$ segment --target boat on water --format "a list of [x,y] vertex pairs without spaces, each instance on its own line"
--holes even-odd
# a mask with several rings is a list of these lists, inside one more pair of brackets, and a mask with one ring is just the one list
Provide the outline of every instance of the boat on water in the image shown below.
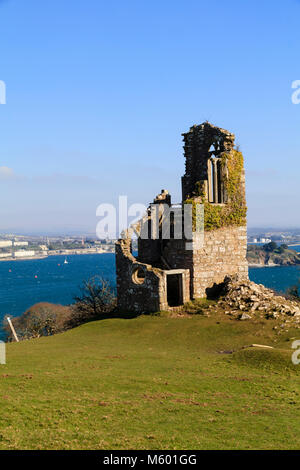
[[68,264],[68,262],[66,258],[65,257],[64,264]]

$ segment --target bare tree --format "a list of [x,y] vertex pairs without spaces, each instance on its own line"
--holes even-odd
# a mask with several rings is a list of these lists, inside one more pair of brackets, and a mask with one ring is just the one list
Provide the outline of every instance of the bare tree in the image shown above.
[[73,314],[71,320],[73,324],[79,324],[89,320],[100,318],[110,313],[115,309],[116,303],[116,297],[108,281],[99,276],[95,276],[83,282],[80,288],[80,295],[74,296]]

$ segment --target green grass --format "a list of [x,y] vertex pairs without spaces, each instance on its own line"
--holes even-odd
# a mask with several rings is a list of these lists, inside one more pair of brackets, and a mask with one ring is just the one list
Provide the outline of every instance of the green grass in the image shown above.
[[[300,445],[300,367],[291,363],[291,339],[298,336],[294,330],[277,337],[273,331],[274,321],[241,322],[216,314],[207,317],[201,315],[179,318],[141,317],[133,319],[115,319],[93,322],[56,336],[7,345],[7,365],[0,366],[0,449],[298,449]],[[251,348],[241,349],[253,342],[275,346],[274,351]]]

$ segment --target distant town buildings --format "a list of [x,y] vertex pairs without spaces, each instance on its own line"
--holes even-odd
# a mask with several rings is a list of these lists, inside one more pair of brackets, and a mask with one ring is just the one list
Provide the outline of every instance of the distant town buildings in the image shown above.
[[114,248],[115,240],[98,240],[92,237],[86,238],[70,236],[45,237],[41,236],[28,236],[2,235],[0,233],[0,260],[42,258],[52,255],[63,255],[84,254],[107,253],[114,252]]
[[13,244],[13,246],[21,247],[22,246],[28,246],[28,241],[14,241]]
[[19,247],[24,246],[28,246],[28,241],[24,241],[6,240],[0,240],[0,248],[4,248],[16,246]]
[[0,240],[0,248],[3,248],[12,247],[12,241],[8,240]]
[[250,242],[253,243],[270,243],[272,240],[269,238],[265,238],[261,237],[263,238],[256,238],[250,239]]
[[17,258],[23,258],[34,257],[35,255],[35,251],[31,250],[23,250],[19,251],[15,251],[14,253],[14,257]]

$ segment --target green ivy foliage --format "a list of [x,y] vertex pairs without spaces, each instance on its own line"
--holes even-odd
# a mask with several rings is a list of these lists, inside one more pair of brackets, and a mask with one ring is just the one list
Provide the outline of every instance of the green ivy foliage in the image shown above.
[[196,184],[194,197],[187,199],[184,203],[193,204],[193,223],[195,228],[196,204],[200,202],[204,205],[204,230],[212,230],[229,226],[242,226],[246,225],[246,218],[247,210],[245,196],[242,181],[242,177],[244,165],[243,156],[240,151],[235,149],[228,153],[221,154],[221,167],[224,171],[224,186],[228,199],[226,204],[217,204],[208,202],[205,192],[205,181],[198,181]]

